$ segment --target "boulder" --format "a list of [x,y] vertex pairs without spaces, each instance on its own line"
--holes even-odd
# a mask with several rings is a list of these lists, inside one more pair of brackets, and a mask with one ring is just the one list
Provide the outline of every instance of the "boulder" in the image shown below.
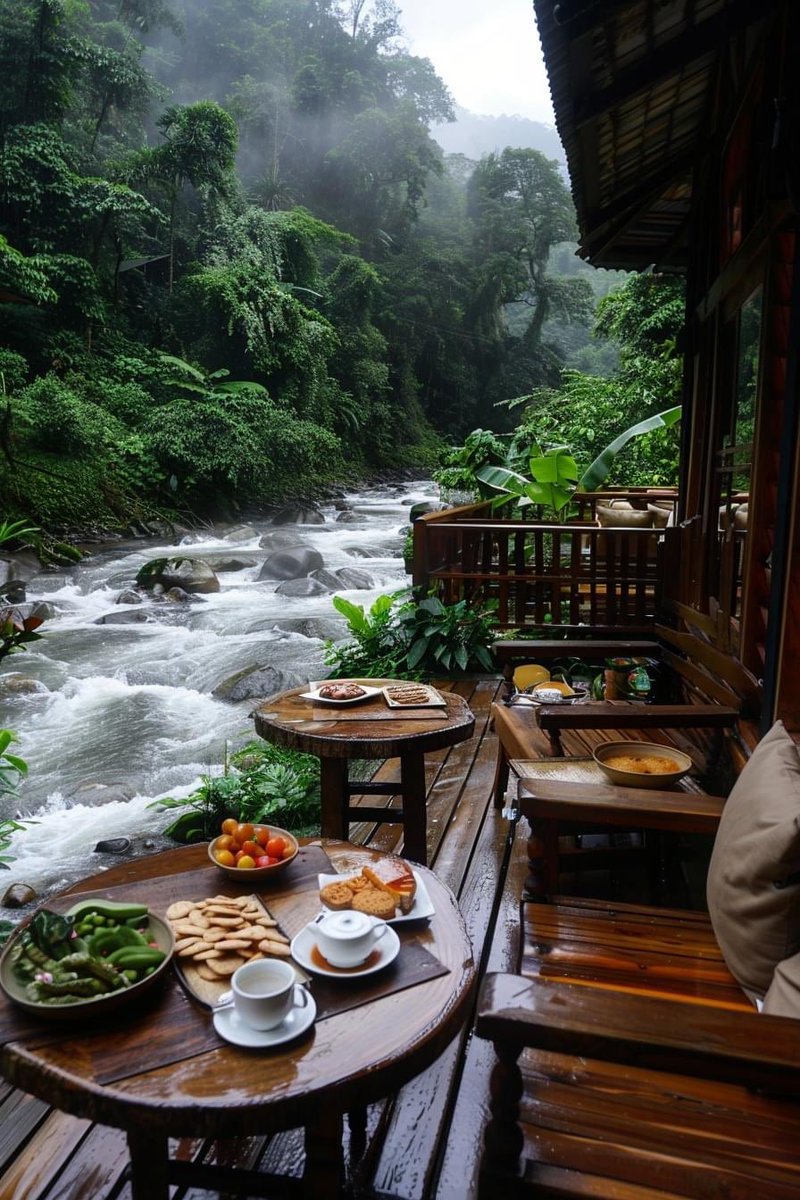
[[330,589],[316,579],[309,576],[308,577],[291,579],[279,583],[275,590],[277,594],[297,598],[304,598],[319,595],[330,594]]
[[352,557],[359,558],[383,558],[387,557],[387,552],[385,548],[370,546],[349,545],[342,547],[343,551]]
[[143,603],[143,597],[140,592],[133,589],[126,589],[118,594],[115,604],[136,605]]
[[257,531],[250,525],[239,525],[232,528],[224,533],[224,540],[235,543],[253,540],[257,535]]
[[0,697],[31,694],[47,694],[50,690],[43,682],[29,678],[18,672],[0,676]]
[[176,586],[193,593],[211,593],[220,591],[220,584],[212,568],[204,560],[187,557],[151,560],[139,570],[136,580],[137,586],[151,590],[159,583],[165,590]]
[[271,551],[281,549],[288,547],[295,547],[301,544],[296,533],[288,530],[272,530],[264,533],[259,540],[259,545],[262,549],[266,549]]
[[93,623],[100,625],[111,624],[123,624],[145,623],[153,621],[153,617],[146,612],[139,609],[130,609],[122,611],[109,613],[96,619]]
[[311,572],[310,577],[323,585],[328,592],[334,592],[340,589],[342,585],[339,576],[339,572],[323,568]]
[[319,552],[307,547],[299,546],[292,549],[279,550],[270,555],[263,565],[257,579],[294,580],[307,576],[313,571],[324,567],[324,560]]
[[442,511],[446,506],[440,502],[434,501],[423,501],[412,504],[409,510],[409,521],[412,523],[419,517],[426,514]]
[[315,505],[290,504],[281,509],[273,518],[273,525],[300,524],[320,525],[325,523],[325,516]]
[[348,509],[342,511],[337,515],[336,522],[339,523],[354,523],[363,519],[353,510]]
[[215,572],[236,572],[252,568],[258,561],[257,556],[214,554],[210,554],[204,559]]
[[119,837],[99,841],[94,847],[94,852],[119,855],[124,854],[130,851],[132,846],[131,840],[126,837]]
[[27,595],[25,583],[19,579],[8,579],[4,582],[0,582],[0,601],[13,605],[18,605],[24,603]]
[[339,580],[339,585],[349,589],[356,589],[363,590],[373,588],[374,582],[372,578],[367,572],[357,568],[344,567],[336,570],[335,573]]
[[24,883],[15,883],[8,888],[3,895],[0,904],[4,907],[14,909],[22,908],[36,901],[37,897],[37,893],[33,887]]
[[202,596],[188,593],[183,589],[177,586],[171,588],[164,592],[163,596],[163,600],[169,603],[192,604],[201,604],[205,602]]
[[278,693],[284,689],[284,676],[271,665],[248,667],[225,680],[213,689],[212,694],[215,698],[232,703],[248,700],[267,698]]
[[127,803],[132,799],[135,793],[133,788],[128,784],[120,782],[108,784],[87,780],[79,784],[67,794],[65,798],[68,807],[84,806],[91,807],[101,807],[110,803]]

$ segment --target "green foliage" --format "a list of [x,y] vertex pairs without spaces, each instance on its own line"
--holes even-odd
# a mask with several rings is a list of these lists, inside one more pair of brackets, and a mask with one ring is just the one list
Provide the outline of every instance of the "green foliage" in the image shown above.
[[347,621],[352,640],[344,645],[327,642],[325,656],[333,678],[363,677],[368,678],[428,678],[436,674],[456,674],[470,670],[493,670],[493,662],[489,649],[494,636],[492,621],[494,606],[482,607],[462,601],[446,606],[434,595],[416,603],[406,591],[378,597],[369,610],[339,596],[333,598],[334,607]]
[[614,460],[618,454],[632,438],[641,436],[659,428],[668,428],[680,419],[681,413],[680,405],[645,419],[622,433],[598,456],[581,477],[580,486],[583,490],[594,491],[601,487],[610,474]]
[[479,473],[482,469],[503,464],[507,456],[507,447],[503,440],[491,431],[476,429],[467,436],[462,446],[449,448],[442,457],[442,465],[433,474],[434,481],[438,484],[443,498],[447,499],[454,494],[459,494],[485,500],[493,496],[493,488]]
[[298,835],[319,832],[320,808],[319,782],[320,770],[318,757],[252,741],[227,758],[222,775],[204,777],[201,787],[189,797],[178,800],[168,797],[151,805],[160,810],[176,809],[185,810],[165,830],[166,835],[183,844],[211,839],[219,833],[222,820],[231,816],[238,820],[277,825]]
[[486,485],[502,493],[493,502],[496,508],[514,500],[521,509],[534,505],[552,509],[557,519],[563,515],[577,486],[578,469],[574,458],[566,447],[558,446],[542,448],[534,443],[528,454],[529,479],[507,468],[487,466],[480,469],[478,475]]
[[[18,783],[27,775],[27,763],[18,756],[8,752],[8,747],[18,739],[10,730],[0,729],[0,800],[4,796],[16,796]],[[7,869],[13,857],[6,852],[14,833],[24,830],[26,826],[10,818],[0,818],[0,869]],[[0,943],[3,939],[4,930],[0,926]]]

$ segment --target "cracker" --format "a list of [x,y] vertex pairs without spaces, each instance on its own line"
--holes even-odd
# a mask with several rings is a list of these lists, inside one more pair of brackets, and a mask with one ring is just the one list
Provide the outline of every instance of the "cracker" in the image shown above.
[[166,911],[166,918],[171,921],[185,917],[193,910],[194,906],[193,902],[186,900],[179,900],[170,905]]
[[218,958],[209,960],[208,964],[213,972],[219,976],[231,976],[243,963],[243,958],[237,955],[225,955]]

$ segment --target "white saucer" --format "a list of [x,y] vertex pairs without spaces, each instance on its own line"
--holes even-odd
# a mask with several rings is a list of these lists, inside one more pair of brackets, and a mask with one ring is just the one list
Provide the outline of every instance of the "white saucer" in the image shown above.
[[291,944],[291,953],[296,963],[309,972],[323,977],[344,979],[359,978],[376,973],[394,961],[400,951],[400,940],[394,929],[388,926],[386,932],[375,944],[375,949],[379,951],[378,959],[369,965],[365,965],[360,968],[343,970],[332,967],[321,967],[311,957],[315,942],[313,933],[306,927],[297,934]]
[[[400,912],[396,917],[389,919],[387,923],[394,926],[428,918],[436,912],[423,879],[420,874],[415,871],[413,872],[417,887],[412,907],[408,914]],[[342,874],[318,874],[318,881],[320,889],[331,883],[335,883],[347,878],[347,874]],[[351,877],[356,872],[349,872]],[[327,909],[323,902],[322,907]]]
[[216,1031],[223,1039],[235,1045],[250,1048],[266,1048],[278,1046],[296,1038],[306,1031],[314,1022],[317,1010],[313,996],[306,990],[307,1001],[304,1007],[295,1006],[280,1024],[268,1030],[256,1030],[243,1022],[233,1007],[218,1009],[213,1014],[213,1022]]

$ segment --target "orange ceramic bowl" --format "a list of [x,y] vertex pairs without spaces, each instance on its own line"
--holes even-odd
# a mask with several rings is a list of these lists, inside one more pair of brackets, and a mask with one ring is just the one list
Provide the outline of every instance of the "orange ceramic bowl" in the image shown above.
[[219,843],[223,834],[209,842],[208,852],[211,862],[228,876],[241,882],[267,878],[282,870],[296,857],[300,845],[293,834],[281,828],[254,823],[254,835],[267,833],[269,838],[281,837],[287,846],[284,855],[280,860],[269,865],[246,867],[231,865],[225,861],[219,861],[218,855],[220,850]]

